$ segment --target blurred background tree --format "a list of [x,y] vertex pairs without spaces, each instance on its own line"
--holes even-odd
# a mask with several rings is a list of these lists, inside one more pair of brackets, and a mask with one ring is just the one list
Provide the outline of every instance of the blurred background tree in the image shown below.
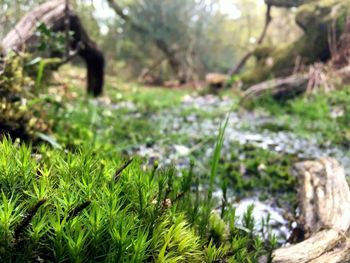
[[[141,79],[150,81],[154,83],[162,83],[167,80],[177,80],[181,82],[203,79],[207,72],[217,72],[226,73],[241,57],[247,50],[255,48],[257,39],[263,27],[266,6],[263,0],[150,0],[146,1],[138,0],[71,0],[90,35],[103,50],[108,61],[107,72],[125,79]],[[295,13],[291,8],[280,8],[272,10],[272,15],[276,18],[272,22],[265,40],[269,46],[280,42],[289,43],[299,37],[301,33],[294,21]],[[15,24],[25,12],[45,1],[23,0],[0,0],[0,37],[4,36]],[[118,15],[111,7],[110,3],[117,3],[120,8]],[[245,67],[250,68],[256,64],[253,57]]]

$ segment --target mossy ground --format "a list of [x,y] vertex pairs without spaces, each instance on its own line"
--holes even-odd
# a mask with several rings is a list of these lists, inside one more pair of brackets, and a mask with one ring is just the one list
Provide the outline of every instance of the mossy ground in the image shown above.
[[[265,235],[266,241],[260,237],[254,217],[254,211],[251,207],[241,219],[235,215],[235,211],[227,196],[228,190],[239,198],[258,195],[262,199],[274,199],[284,205],[294,206],[296,181],[289,171],[295,157],[260,149],[254,146],[234,144],[229,154],[223,155],[214,151],[211,161],[201,164],[195,161],[200,160],[205,152],[198,150],[193,152],[187,157],[193,164],[180,172],[171,167],[157,168],[157,162],[147,167],[148,160],[137,157],[122,173],[115,175],[116,171],[129,159],[127,148],[146,143],[150,145],[160,141],[164,143],[184,143],[193,140],[184,134],[164,134],[157,120],[150,118],[155,114],[178,108],[184,96],[198,91],[142,87],[137,84],[127,84],[111,78],[107,79],[106,96],[97,100],[86,97],[82,81],[71,76],[81,72],[69,67],[64,74],[71,82],[55,82],[43,87],[38,98],[42,106],[42,114],[52,126],[52,134],[38,134],[42,141],[31,146],[5,139],[0,143],[0,183],[1,187],[0,218],[0,261],[33,261],[38,260],[72,262],[215,262],[220,259],[229,262],[256,262],[261,255],[269,256],[276,241],[272,235]],[[228,109],[217,109],[209,112],[205,109],[189,107],[179,115],[184,117],[195,112],[199,121],[225,118],[226,111],[238,108],[238,97],[232,97],[232,106]],[[217,138],[217,134],[211,134],[202,146],[214,148]],[[211,195],[215,188],[223,192],[223,200],[218,200]],[[202,165],[201,173],[196,170],[196,165]]]
[[272,118],[270,123],[264,123],[261,127],[262,129],[277,130],[288,130],[305,137],[316,137],[320,144],[330,144],[348,147],[350,142],[350,131],[349,127],[350,121],[349,117],[350,107],[350,86],[344,86],[328,94],[321,92],[307,96],[301,97],[281,103],[268,96],[250,105],[250,109],[261,110],[267,111]]

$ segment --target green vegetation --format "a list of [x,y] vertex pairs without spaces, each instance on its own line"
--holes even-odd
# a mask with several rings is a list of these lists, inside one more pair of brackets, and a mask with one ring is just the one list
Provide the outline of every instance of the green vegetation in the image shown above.
[[[106,63],[103,96],[94,99],[86,94],[86,69],[73,54],[89,51],[80,43],[72,43],[76,36],[69,30],[58,32],[43,23],[37,23],[37,43],[30,43],[23,53],[0,54],[0,262],[209,262],[252,263],[271,260],[272,251],[287,239],[297,205],[297,178],[292,175],[293,164],[306,158],[315,158],[329,150],[329,155],[348,154],[342,149],[350,145],[350,87],[338,87],[327,94],[317,88],[320,82],[327,82],[334,71],[331,62],[325,71],[308,74],[315,85],[314,93],[281,102],[266,96],[243,105],[239,104],[242,92],[249,84],[298,71],[307,74],[309,64],[329,59],[334,51],[328,44],[335,44],[347,54],[346,37],[340,36],[345,29],[344,8],[331,8],[332,3],[346,6],[339,0],[306,1],[297,10],[274,8],[273,21],[259,40],[259,36],[264,27],[266,1],[240,0],[229,6],[223,1],[171,0],[71,1],[70,4],[79,16],[86,32],[97,44],[104,54]],[[0,0],[0,25],[9,30],[25,12],[46,0]],[[225,73],[248,52],[252,56],[239,74],[225,77],[232,88],[212,91],[203,80],[208,73]],[[63,59],[49,56],[65,54]],[[338,36],[344,43],[336,44]],[[301,28],[296,29],[295,20]],[[68,60],[72,64],[63,66]],[[88,63],[90,73],[94,71]]]
[[284,154],[280,154],[258,148],[252,145],[239,146],[238,143],[229,156],[221,160],[222,165],[221,172],[226,178],[231,189],[234,189],[237,195],[242,197],[254,195],[258,191],[260,199],[268,199],[272,197],[276,198],[280,204],[291,206],[296,205],[296,198],[295,194],[296,190],[296,179],[291,173],[292,166],[298,159],[294,156]]
[[308,96],[301,97],[296,99],[281,103],[268,96],[252,103],[250,106],[251,109],[259,110],[263,109],[270,113],[275,118],[269,123],[264,123],[261,127],[262,129],[279,130],[288,130],[306,137],[316,137],[320,143],[331,142],[331,143],[347,147],[350,142],[349,118],[350,106],[350,87],[345,86],[335,91],[326,94],[322,92]]
[[[132,145],[157,142],[165,136],[157,128],[157,124],[146,118],[151,114],[178,107],[185,92],[132,86],[128,89],[122,86],[118,90],[111,86],[106,91],[111,94],[111,100],[95,100],[82,96],[71,100],[68,95],[82,93],[80,88],[72,87],[62,95],[58,86],[53,96],[47,88],[42,89],[36,105],[42,105],[42,113],[52,125],[54,134],[35,133],[42,141],[30,146],[4,137],[0,144],[0,187],[1,191],[0,214],[0,261],[27,261],[42,260],[47,261],[96,262],[215,262],[222,259],[231,262],[255,262],[263,255],[269,256],[277,241],[271,234],[263,240],[254,220],[252,206],[242,218],[235,215],[235,210],[227,199],[227,186],[235,190],[243,189],[239,184],[218,180],[218,175],[232,172],[231,168],[223,165],[226,161],[220,155],[224,134],[224,127],[216,140],[214,134],[203,147],[212,147],[217,139],[217,146],[211,164],[205,165],[208,173],[195,172],[195,163],[185,170],[178,171],[170,167],[144,166],[146,160],[136,159],[129,165],[125,165],[123,151]],[[221,187],[225,197],[219,213],[215,211],[219,202],[212,193]],[[134,102],[135,107],[115,107],[124,101]],[[200,111],[201,119],[214,117]],[[151,98],[162,96],[161,104]],[[195,159],[199,152],[194,152],[191,158]],[[218,111],[216,116],[222,116],[223,112]],[[176,138],[187,141],[191,138]],[[135,118],[135,114],[142,115]]]
[[27,59],[11,54],[4,60],[4,69],[0,74],[0,131],[6,131],[14,137],[17,137],[28,140],[37,131],[41,131],[45,132],[49,130],[49,126],[47,122],[43,120],[42,116],[40,114],[41,102],[35,101],[35,97],[33,96],[34,84],[33,80],[29,77],[24,69]]
[[273,245],[272,239],[267,247],[260,238],[255,235],[252,213],[245,215],[241,228],[237,226],[238,220],[229,206],[223,218],[207,212],[213,209],[214,202],[208,202],[198,191],[198,178],[190,171],[182,171],[183,177],[178,177],[175,170],[170,168],[159,169],[153,168],[142,170],[140,161],[136,160],[128,167],[116,174],[115,170],[123,165],[121,159],[114,155],[97,149],[85,148],[72,152],[51,149],[43,145],[33,152],[30,147],[13,142],[5,138],[0,144],[0,182],[1,190],[0,217],[0,261],[28,261],[40,258],[49,261],[63,261],[84,262],[88,261],[125,262],[142,262],[151,260],[158,262],[212,262],[224,258],[232,262],[255,262],[260,255],[269,253]]
[[[106,90],[112,93],[111,100],[95,100],[82,96],[72,99],[68,96],[82,91],[72,86],[65,94],[57,87],[53,95],[43,86],[41,94],[34,105],[41,105],[41,113],[52,124],[53,134],[35,132],[31,135],[41,139],[32,147],[17,140],[13,141],[5,136],[0,143],[0,261],[32,261],[36,260],[67,262],[215,262],[222,259],[231,262],[256,262],[261,255],[269,256],[277,241],[271,234],[263,240],[253,218],[253,207],[241,218],[235,215],[235,210],[227,200],[222,204],[220,216],[215,210],[219,202],[212,194],[220,186],[216,180],[222,171],[220,154],[224,136],[224,128],[220,131],[212,164],[206,167],[207,175],[195,172],[194,164],[186,170],[178,171],[170,167],[159,168],[156,161],[153,167],[144,166],[146,160],[138,159],[124,162],[123,150],[132,145],[155,142],[163,135],[157,130],[157,124],[146,118],[150,115],[169,109],[176,109],[186,91],[175,92],[167,90],[130,87],[129,93],[121,87],[117,92],[113,86]],[[115,107],[124,100],[133,102],[136,107]],[[161,104],[151,98],[162,96]],[[215,143],[215,136],[205,144]],[[223,192],[227,192],[227,185],[223,184]],[[142,114],[135,118],[134,114]]]

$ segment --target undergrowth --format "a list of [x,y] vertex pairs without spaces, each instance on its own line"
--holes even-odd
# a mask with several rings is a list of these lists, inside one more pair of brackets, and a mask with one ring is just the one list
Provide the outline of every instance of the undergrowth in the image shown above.
[[[223,142],[224,127],[220,130],[212,162],[203,165],[208,174],[199,174],[192,163],[188,170],[178,171],[171,167],[158,168],[156,161],[153,168],[143,164],[148,160],[139,159],[122,161],[127,157],[121,155],[126,149],[145,143],[150,145],[164,139],[174,142],[188,139],[175,134],[176,138],[169,138],[158,129],[157,123],[149,119],[154,112],[180,105],[183,92],[156,90],[142,91],[138,89],[131,91],[107,89],[112,101],[94,100],[82,96],[82,90],[77,89],[69,93],[57,88],[52,95],[43,84],[41,92],[37,99],[38,103],[46,103],[51,106],[29,112],[41,114],[52,124],[53,134],[41,133],[37,128],[32,131],[51,145],[37,144],[32,147],[3,138],[0,144],[0,262],[223,262],[257,262],[262,255],[269,256],[277,241],[270,233],[262,240],[254,220],[252,206],[240,219],[226,196],[229,188],[240,193],[256,190],[264,192],[283,191],[290,193],[295,182],[286,174],[291,164],[282,159],[255,148],[243,163],[247,172],[239,171],[242,164],[237,150],[248,151],[237,146],[230,157],[220,155]],[[223,193],[220,208],[212,193],[220,187]],[[136,107],[118,108],[118,101],[132,101]],[[203,112],[201,118],[211,118],[220,112],[210,116]],[[262,164],[266,164],[270,168],[260,169]],[[211,137],[203,146],[213,142]]]
[[32,80],[24,69],[27,57],[21,57],[14,54],[10,54],[4,58],[3,67],[3,71],[0,72],[0,139],[3,133],[8,133],[16,138],[18,137],[27,140],[34,138],[34,135],[36,131],[46,132],[50,130],[50,125],[43,119],[41,104],[35,99],[34,92],[34,84]]
[[261,255],[269,255],[275,243],[273,238],[265,242],[255,233],[252,208],[239,220],[235,215],[235,210],[229,205],[222,216],[213,211],[215,204],[204,195],[199,193],[198,178],[192,169],[182,172],[183,176],[178,178],[175,168],[143,168],[141,160],[129,160],[126,164],[117,156],[99,149],[83,148],[74,152],[52,149],[44,145],[34,150],[29,147],[5,138],[0,144],[0,262],[26,262],[30,261],[61,262],[214,262],[222,261],[231,262],[256,262]]
[[326,141],[346,147],[350,144],[350,128],[349,130],[350,120],[349,116],[350,108],[350,87],[345,86],[329,93],[319,92],[319,93],[301,97],[284,102],[279,102],[273,99],[269,95],[252,103],[248,108],[258,110],[263,109],[271,114],[275,119],[269,123],[264,123],[262,128],[276,130],[280,129],[284,130],[288,130],[303,136],[308,137],[312,136],[317,138],[321,144]]

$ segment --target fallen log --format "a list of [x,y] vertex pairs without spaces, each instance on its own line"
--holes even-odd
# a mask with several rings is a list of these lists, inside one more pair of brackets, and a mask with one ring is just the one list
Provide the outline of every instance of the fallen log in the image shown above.
[[[87,66],[87,89],[88,93],[97,96],[102,93],[104,81],[104,57],[102,53],[97,47],[95,43],[90,39],[79,18],[70,5],[67,10],[66,8],[65,0],[51,0],[37,7],[22,18],[13,29],[6,35],[1,44],[3,56],[12,50],[16,52],[33,49],[34,44],[39,41],[38,36],[35,34],[38,23],[44,23],[52,30],[56,32],[60,31],[63,32],[67,29],[73,32],[73,36],[69,38],[69,44],[70,48],[83,58]],[[68,18],[68,22],[66,25],[66,18]],[[62,56],[62,54],[53,54],[56,55]]]
[[322,158],[318,161],[308,161],[300,163],[295,166],[295,170],[300,182],[299,196],[300,212],[300,223],[303,227],[305,232],[305,240],[297,244],[277,249],[273,252],[272,259],[272,263],[302,263],[306,262],[319,263],[330,263],[349,262],[350,258],[350,191],[345,176],[344,168],[334,159],[330,158]]
[[280,100],[284,100],[292,98],[305,92],[308,87],[309,77],[306,75],[299,74],[301,75],[293,75],[289,77],[270,80],[260,83],[251,87],[244,92],[241,102],[243,104],[248,101],[261,97],[265,95],[272,95],[274,99]]

